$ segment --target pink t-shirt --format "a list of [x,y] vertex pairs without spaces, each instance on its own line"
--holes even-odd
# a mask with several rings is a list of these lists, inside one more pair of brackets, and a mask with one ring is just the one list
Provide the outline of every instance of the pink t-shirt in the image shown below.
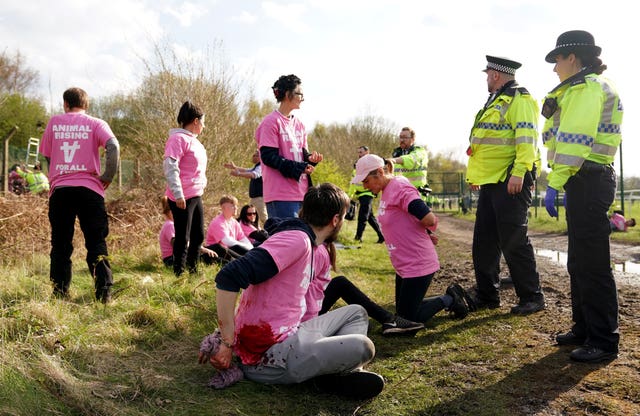
[[251,233],[258,230],[256,227],[249,223],[245,223],[241,221],[238,221],[242,230],[244,235],[252,242],[252,243],[256,241],[250,237],[249,236]]
[[277,275],[266,281],[249,287],[242,292],[235,320],[236,332],[236,341],[235,352],[244,364],[254,365],[259,363],[263,355],[271,346],[284,340],[290,335],[296,332],[307,311],[307,294],[314,275],[322,272],[315,268],[316,258],[320,261],[321,254],[316,254],[321,248],[312,246],[310,239],[304,231],[292,230],[277,233],[269,237],[261,246],[273,259],[279,271]]
[[159,242],[161,253],[163,259],[173,255],[173,246],[171,241],[175,236],[175,231],[174,222],[171,220],[166,220],[163,225],[160,232],[159,237]]
[[417,218],[408,212],[408,206],[414,200],[421,198],[417,190],[405,177],[397,176],[392,178],[382,193],[378,213],[378,220],[385,238],[385,244],[388,250],[391,262],[398,275],[404,278],[418,277],[428,275],[440,269],[437,253],[434,246],[424,227]]
[[215,244],[220,244],[225,247],[227,246],[221,241],[228,236],[235,240],[240,241],[244,239],[245,235],[239,223],[235,218],[225,219],[223,214],[218,214],[210,223],[207,230],[206,241],[206,245],[209,246]]
[[99,148],[104,148],[107,141],[115,136],[106,122],[100,119],[88,115],[84,112],[69,112],[62,114],[56,115],[51,118],[43,134],[39,150],[41,154],[50,159],[49,170],[49,178],[51,193],[58,186],[80,186],[88,188],[104,197],[104,187],[100,179],[101,169]]
[[[256,140],[258,147],[271,147],[279,149],[279,155],[286,159],[304,163],[303,149],[307,149],[307,137],[305,128],[301,121],[294,117],[289,118],[284,116],[277,109],[264,118],[256,131]],[[303,173],[298,180],[284,177],[279,171],[262,163],[263,191],[264,202],[281,201],[302,201],[307,190],[309,181],[307,175]]]
[[610,221],[615,227],[618,231],[626,231],[627,227],[625,218],[621,215],[617,213],[615,213],[610,217]]
[[313,272],[313,277],[308,290],[306,297],[307,310],[301,321],[304,322],[317,316],[322,306],[324,298],[324,292],[331,279],[331,268],[330,257],[325,245],[323,244],[316,249],[314,253]]
[[[166,143],[164,156],[163,160],[169,157],[178,161],[180,172],[179,177],[181,182],[183,194],[185,199],[201,196],[204,192],[207,182],[206,174],[207,160],[206,150],[195,134],[185,129],[178,128],[169,130],[169,137]],[[172,192],[167,186],[165,194],[172,202],[176,200]]]

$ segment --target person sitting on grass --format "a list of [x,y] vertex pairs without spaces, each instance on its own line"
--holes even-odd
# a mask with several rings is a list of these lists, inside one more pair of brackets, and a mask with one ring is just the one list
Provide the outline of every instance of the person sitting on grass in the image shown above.
[[610,227],[613,232],[626,232],[629,227],[634,227],[636,224],[636,220],[633,218],[626,220],[622,211],[616,210],[610,217]]
[[[405,319],[388,311],[373,301],[345,276],[330,277],[330,269],[325,274],[321,274],[315,277],[307,293],[307,311],[302,321],[327,313],[340,298],[346,303],[359,305],[365,308],[369,317],[379,322],[382,326],[382,335],[386,336],[401,335],[412,335],[424,328],[424,324]],[[329,255],[331,270],[336,270],[335,263],[336,253],[334,244],[325,244],[326,251]],[[280,224],[287,220],[280,218],[270,218],[265,225],[270,232],[274,232]]]
[[385,171],[385,161],[377,155],[369,154],[359,159],[356,164],[356,174],[351,183],[360,183],[376,195],[381,193],[378,216],[392,265],[396,271],[395,282],[395,292],[396,310],[399,316],[417,322],[426,322],[440,311],[445,309],[451,312],[455,318],[461,319],[467,316],[468,312],[475,309],[475,304],[463,288],[457,283],[449,285],[442,296],[425,298],[426,293],[439,266],[438,256],[435,247],[437,240],[433,230],[437,223],[437,218],[423,200],[415,187],[404,176],[394,176]]
[[[172,268],[174,263],[173,250],[173,246],[175,238],[175,229],[172,212],[166,195],[161,198],[162,210],[165,220],[159,234],[159,243],[163,262],[165,266]],[[201,261],[210,263],[221,260],[215,252],[204,247],[201,247],[200,254],[200,259]]]
[[[324,243],[331,245],[339,233],[350,201],[345,192],[335,185],[326,183],[308,189],[303,198],[299,218],[289,218],[279,224],[277,228],[263,244],[222,268],[215,278],[217,294],[216,300],[220,334],[220,347],[211,354],[201,351],[199,355],[199,363],[210,362],[217,370],[226,371],[232,364],[233,353],[237,354],[244,377],[256,382],[268,384],[294,384],[313,379],[315,386],[322,391],[359,399],[371,398],[380,393],[385,385],[380,375],[361,369],[375,356],[375,346],[367,336],[368,316],[365,309],[358,305],[348,305],[302,321],[313,299],[308,290],[321,290],[320,276],[327,276],[332,261]],[[241,290],[240,301],[236,309],[236,301]]]
[[240,225],[233,216],[236,216],[238,200],[234,196],[228,195],[223,195],[219,202],[221,213],[211,221],[208,228],[205,241],[207,248],[216,252],[218,256],[226,260],[232,260],[241,257],[254,247],[245,235]]
[[254,246],[257,246],[264,242],[268,236],[266,230],[260,228],[259,222],[260,216],[255,205],[251,204],[247,204],[242,207],[238,218],[237,219],[241,227],[243,232]]

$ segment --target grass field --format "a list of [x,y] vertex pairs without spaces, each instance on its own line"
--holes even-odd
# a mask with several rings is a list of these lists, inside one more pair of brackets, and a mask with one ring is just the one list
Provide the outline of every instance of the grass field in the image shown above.
[[[77,242],[70,302],[52,299],[48,275],[48,246],[29,254],[13,258],[3,257],[0,297],[0,415],[60,414],[65,415],[414,415],[627,414],[628,409],[640,409],[640,391],[636,376],[621,377],[618,370],[608,377],[606,368],[598,373],[598,378],[588,376],[599,368],[592,366],[575,367],[568,372],[565,355],[549,344],[548,335],[559,323],[520,317],[494,311],[477,312],[463,321],[449,319],[445,313],[438,314],[415,338],[382,338],[379,324],[371,321],[370,334],[378,353],[368,369],[383,374],[387,384],[381,396],[366,402],[349,401],[318,393],[310,382],[292,386],[272,386],[243,381],[223,391],[206,387],[214,368],[197,364],[199,341],[216,327],[214,279],[217,267],[202,268],[199,274],[178,279],[161,265],[155,235],[150,231],[141,239],[126,238],[132,227],[125,227],[109,236],[114,247],[111,260],[116,281],[114,303],[105,306],[92,300],[92,282],[83,259],[84,251]],[[363,248],[338,251],[339,273],[349,276],[366,293],[389,309],[393,309],[393,272],[383,245],[374,244],[375,234],[368,229]],[[440,295],[452,280],[470,277],[469,255],[454,244],[442,241],[439,248],[443,270],[428,293]],[[351,244],[356,223],[348,222],[342,235],[344,244]],[[574,390],[584,377],[591,388],[581,393]]]

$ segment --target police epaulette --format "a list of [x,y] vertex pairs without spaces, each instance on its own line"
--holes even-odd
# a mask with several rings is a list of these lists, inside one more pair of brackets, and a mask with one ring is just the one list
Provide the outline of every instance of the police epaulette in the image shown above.
[[528,95],[530,94],[526,88],[524,87],[518,87],[515,86],[508,88],[502,93],[504,94],[511,97],[515,96],[516,91],[517,91],[522,95]]
[[570,85],[573,86],[586,83],[586,80],[584,76],[576,79],[571,82]]

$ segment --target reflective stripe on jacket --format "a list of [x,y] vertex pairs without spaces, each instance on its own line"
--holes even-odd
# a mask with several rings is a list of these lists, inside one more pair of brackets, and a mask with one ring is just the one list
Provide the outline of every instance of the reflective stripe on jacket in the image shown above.
[[398,156],[402,159],[402,163],[395,164],[394,169],[394,173],[405,177],[417,188],[422,187],[427,185],[428,153],[425,147],[419,146],[413,146],[413,149],[406,155]]
[[546,120],[542,134],[543,143],[547,150],[547,160],[552,170],[548,177],[549,186],[555,189],[562,189],[565,184],[580,168],[585,160],[605,165],[613,163],[621,138],[621,125],[623,117],[623,107],[616,90],[611,81],[593,72],[558,87],[548,94],[546,99],[555,99],[558,109]]
[[470,136],[470,156],[467,169],[466,181],[474,185],[491,184],[501,182],[506,179],[509,167],[512,166],[511,175],[523,178],[527,171],[531,171],[537,158],[536,141],[537,133],[538,105],[525,88],[518,87],[514,81],[503,90],[497,97],[478,113]]

